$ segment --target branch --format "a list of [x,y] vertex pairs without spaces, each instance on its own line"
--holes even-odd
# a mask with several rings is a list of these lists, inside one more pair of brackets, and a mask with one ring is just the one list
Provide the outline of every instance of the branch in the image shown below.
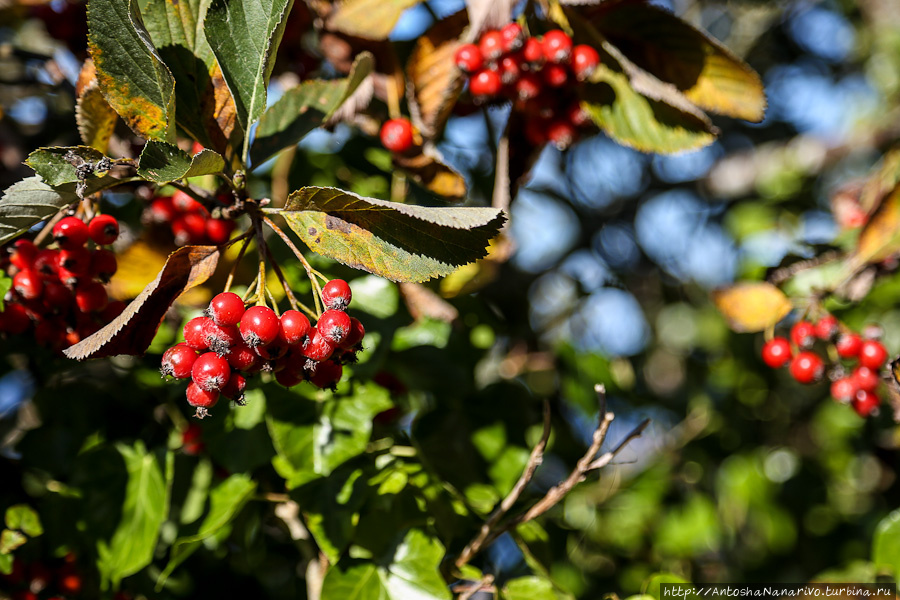
[[493,585],[494,577],[492,574],[486,574],[480,581],[476,582],[470,586],[460,590],[457,590],[461,592],[457,600],[468,600],[475,594],[480,591],[493,591],[494,589]]

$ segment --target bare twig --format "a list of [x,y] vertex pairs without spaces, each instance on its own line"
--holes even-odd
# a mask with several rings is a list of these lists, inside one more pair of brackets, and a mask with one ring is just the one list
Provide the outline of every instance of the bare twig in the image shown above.
[[456,600],[468,600],[476,593],[483,590],[492,590],[493,588],[494,575],[490,574],[485,574],[481,580],[463,589]]
[[588,470],[594,470],[599,469],[605,466],[630,442],[640,436],[650,423],[650,419],[646,418],[622,439],[614,449],[605,453],[592,462],[588,465]]
[[250,229],[247,233],[251,235],[245,234],[246,236],[230,271],[223,290],[228,293],[232,285],[238,266],[255,234],[256,229]]

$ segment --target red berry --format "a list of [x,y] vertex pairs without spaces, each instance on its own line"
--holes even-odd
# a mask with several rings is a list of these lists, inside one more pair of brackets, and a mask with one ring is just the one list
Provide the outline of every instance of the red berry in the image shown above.
[[515,51],[522,47],[525,39],[525,34],[522,28],[518,23],[512,22],[501,28],[500,33],[503,43],[503,48],[505,52],[510,52]]
[[832,397],[836,400],[842,402],[849,402],[855,397],[859,388],[851,377],[844,377],[835,381],[831,384],[830,391]]
[[503,84],[510,85],[516,82],[521,77],[523,61],[520,55],[513,55],[505,56],[501,59],[499,67],[499,72],[501,76],[501,80]]
[[205,233],[210,244],[219,245],[226,243],[229,239],[231,234],[235,228],[236,224],[233,220],[225,219],[208,219],[205,223]]
[[551,30],[544,35],[542,41],[542,48],[544,57],[548,62],[555,63],[565,63],[569,61],[572,51],[572,40],[566,33],[560,30]]
[[227,361],[213,352],[208,352],[199,356],[192,365],[191,374],[193,381],[203,389],[209,391],[220,391],[227,382],[231,374],[231,370]]
[[102,214],[94,217],[88,224],[90,238],[98,245],[108,245],[114,243],[119,234],[119,225],[117,219],[110,215]]
[[835,345],[838,353],[842,358],[852,358],[858,356],[862,343],[861,337],[852,333],[847,334],[842,334],[838,339]]
[[807,384],[812,383],[820,379],[824,372],[824,364],[821,358],[815,353],[808,351],[804,351],[797,354],[790,363],[790,373],[797,382]]
[[322,290],[322,300],[327,309],[338,310],[345,310],[350,304],[352,297],[352,293],[350,288],[346,281],[339,279],[333,279],[326,283]]
[[363,325],[358,319],[351,317],[350,320],[350,329],[346,337],[340,345],[341,348],[349,350],[355,349],[362,341],[365,335],[365,330]]
[[170,376],[179,379],[187,379],[191,374],[192,368],[198,356],[196,351],[186,344],[178,344],[166,350],[162,357],[160,371],[163,376]]
[[826,341],[831,339],[837,333],[839,325],[837,319],[832,315],[824,315],[815,325],[815,333],[818,338]]
[[10,262],[19,269],[27,269],[32,268],[36,257],[37,257],[39,250],[32,241],[24,239],[19,239],[9,248]]
[[485,60],[490,61],[498,59],[504,53],[504,39],[502,34],[498,31],[493,30],[484,32],[481,37],[478,46],[481,53]]
[[85,313],[96,312],[102,311],[108,305],[108,295],[104,286],[98,282],[94,281],[82,281],[77,286],[75,290],[75,301],[79,310]]
[[205,445],[202,440],[202,428],[197,424],[192,421],[182,433],[182,449],[185,454],[190,455],[198,455],[205,449]]
[[91,255],[90,268],[90,275],[104,282],[108,282],[112,276],[117,272],[117,259],[115,255],[111,250],[101,248],[93,251]]
[[572,124],[566,120],[555,120],[550,123],[547,129],[547,139],[554,144],[558,150],[563,151],[570,147],[575,140],[577,132]]
[[155,223],[171,223],[176,217],[176,210],[171,197],[166,196],[157,198],[152,201],[146,212],[146,219]]
[[300,345],[309,331],[310,327],[309,319],[301,312],[294,310],[287,310],[280,316],[280,327],[279,338],[289,345]]
[[252,369],[257,363],[259,358],[255,351],[252,349],[241,339],[235,346],[233,346],[227,356],[228,363],[233,369],[241,371],[247,371]]
[[409,120],[402,118],[396,118],[386,121],[382,126],[380,132],[380,138],[383,146],[392,152],[397,153],[404,153],[414,146],[414,139],[412,125]]
[[524,43],[523,54],[524,59],[533,66],[537,66],[544,62],[543,47],[541,41],[536,38],[531,37],[526,39]]
[[80,219],[74,216],[70,216],[62,219],[55,225],[52,231],[54,238],[61,248],[72,248],[84,245],[88,239],[89,235],[88,226]]
[[572,50],[572,68],[575,75],[579,81],[583,81],[590,77],[594,72],[599,64],[600,58],[597,50],[590,46],[582,44],[578,44]]
[[875,340],[864,340],[861,345],[858,356],[859,364],[874,370],[880,369],[884,364],[888,357],[888,353],[884,346],[879,342]]
[[290,349],[290,346],[283,340],[277,338],[269,344],[262,346],[255,347],[255,351],[264,361],[274,361],[286,355]]
[[322,389],[330,388],[333,389],[342,376],[343,369],[341,365],[332,361],[321,362],[316,365],[310,378],[310,382],[314,385]]
[[325,336],[314,326],[310,331],[307,338],[302,347],[302,355],[314,361],[324,361],[328,359],[334,351],[335,345],[332,341]]
[[566,115],[570,123],[576,127],[582,127],[591,122],[590,114],[585,110],[580,101],[576,100],[568,107]]
[[549,64],[544,67],[541,72],[544,82],[551,87],[562,87],[568,82],[568,71],[564,66],[557,64]]
[[205,241],[206,229],[206,219],[203,215],[195,212],[179,215],[172,223],[172,231],[175,237],[175,241],[177,245],[193,244],[200,244]]
[[265,306],[254,306],[247,309],[242,317],[240,325],[240,331],[243,338],[247,345],[254,349],[262,345],[266,345],[274,341],[278,335],[280,328],[280,322],[278,317],[273,310]]
[[206,335],[206,327],[212,322],[210,318],[206,317],[195,317],[186,323],[183,329],[185,343],[192,348],[198,351],[203,351],[208,349],[209,347]]
[[31,319],[26,308],[20,304],[12,303],[6,303],[4,309],[0,314],[0,332],[3,332],[15,335],[19,335],[27,331],[31,323]]
[[64,269],[78,277],[83,277],[89,275],[91,268],[91,253],[83,246],[73,248],[60,250],[58,257],[60,269]]
[[794,324],[790,332],[790,337],[794,344],[801,348],[806,348],[811,346],[814,341],[816,332],[813,324],[807,321],[803,321],[801,320]]
[[764,344],[762,351],[762,357],[764,362],[771,368],[781,368],[789,362],[792,356],[791,346],[787,339],[783,337],[775,337]]
[[43,281],[38,272],[32,269],[25,269],[15,274],[12,281],[13,288],[20,297],[26,300],[32,300],[41,296],[44,286]]
[[455,54],[455,64],[460,70],[466,73],[471,73],[482,68],[484,62],[482,54],[476,45],[472,44],[464,44],[458,48]]
[[172,204],[176,211],[184,213],[207,213],[206,208],[189,194],[180,190],[176,190],[172,196]]
[[224,356],[229,354],[231,348],[237,344],[242,339],[238,327],[234,325],[221,326],[211,319],[206,324],[203,332],[209,349],[220,356]]
[[34,269],[39,272],[42,276],[53,277],[57,275],[59,268],[59,250],[45,249],[38,253],[34,261]]
[[349,333],[351,325],[350,318],[345,312],[338,310],[327,310],[321,316],[316,325],[316,329],[337,346],[346,338]]
[[82,577],[75,569],[74,565],[64,565],[57,573],[57,578],[56,585],[58,589],[62,594],[75,596],[79,594],[82,588]]
[[246,379],[241,375],[237,373],[232,373],[227,382],[220,392],[222,396],[235,400],[239,403],[242,403],[244,391],[246,387]]
[[195,416],[201,419],[209,415],[208,409],[214,407],[218,400],[220,392],[205,390],[194,382],[192,382],[187,386],[186,397],[189,405],[197,408]]
[[520,78],[515,83],[515,89],[517,97],[522,100],[528,100],[537,97],[541,91],[542,83],[540,77],[533,73],[529,72],[522,74]]
[[482,69],[474,74],[469,81],[470,91],[473,96],[478,97],[491,97],[496,95],[502,90],[502,81],[500,75],[495,71],[487,69]]
[[859,389],[869,391],[875,391],[877,388],[880,381],[880,378],[877,372],[865,366],[859,366],[852,372],[851,377],[853,381]]
[[64,285],[57,281],[47,281],[44,285],[44,289],[42,295],[43,303],[51,310],[57,312],[67,311],[72,305],[74,300],[74,296],[70,290]]
[[877,414],[880,403],[880,398],[876,393],[864,390],[860,390],[852,401],[851,405],[856,413],[860,416],[864,418]]
[[244,303],[240,296],[231,292],[223,292],[218,294],[212,299],[206,312],[211,319],[220,326],[235,326],[240,322],[245,310]]
[[286,387],[293,387],[304,381],[304,376],[302,370],[298,371],[285,368],[275,373],[275,378],[278,383]]

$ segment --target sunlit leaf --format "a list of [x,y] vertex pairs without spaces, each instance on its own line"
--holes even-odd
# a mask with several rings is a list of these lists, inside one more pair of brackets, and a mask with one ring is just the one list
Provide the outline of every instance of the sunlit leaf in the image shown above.
[[0,243],[4,243],[26,231],[30,228],[53,215],[62,208],[78,200],[77,196],[72,192],[64,192],[58,191],[44,182],[39,176],[27,178],[14,184],[5,190],[0,201]]
[[[86,162],[95,163],[105,157],[102,153],[89,146],[73,146],[69,147],[54,147],[40,148],[31,152],[25,162],[30,167],[41,177],[44,182],[52,186],[58,186],[70,183],[75,183],[81,180],[77,174],[76,165]],[[109,183],[115,183],[114,179]]]
[[532,576],[527,576],[510,580],[503,589],[501,597],[505,600],[557,600],[558,597],[554,590],[552,583],[548,580],[540,577]]
[[420,3],[423,0],[344,0],[329,17],[327,23],[328,29],[367,39],[378,40],[386,39],[405,10]]
[[726,319],[733,330],[739,332],[758,332],[774,325],[788,314],[792,307],[791,302],[780,289],[767,282],[747,282],[716,290],[712,295],[713,300],[719,310]]
[[27,537],[23,534],[21,532],[8,529],[3,529],[0,533],[0,554],[8,554],[20,547],[27,542]]
[[204,149],[192,156],[176,146],[167,143],[150,141],[145,146],[141,154],[138,171],[138,175],[156,183],[162,184],[188,177],[220,173],[224,172],[225,162],[221,155],[209,149]]
[[88,58],[84,63],[76,85],[76,101],[75,114],[78,130],[83,143],[101,152],[106,152],[118,118],[116,111],[109,105],[100,89],[96,74],[96,69],[92,60]]
[[888,570],[894,578],[900,576],[900,510],[895,510],[880,521],[877,526],[873,537],[872,548],[872,561],[878,571]]
[[897,185],[881,202],[864,227],[860,234],[853,260],[859,265],[880,261],[900,251],[900,185]]
[[443,158],[435,150],[423,152],[412,156],[394,155],[393,160],[394,165],[404,171],[411,179],[424,188],[448,200],[461,200],[465,198],[467,191],[465,178],[451,167],[443,162]]
[[19,530],[31,537],[42,536],[43,530],[38,513],[26,504],[18,504],[7,508],[5,515],[5,523],[8,528]]

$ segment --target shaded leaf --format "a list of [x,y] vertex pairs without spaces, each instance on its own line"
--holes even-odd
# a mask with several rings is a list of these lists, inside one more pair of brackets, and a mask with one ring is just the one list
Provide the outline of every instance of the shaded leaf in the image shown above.
[[7,575],[11,574],[13,569],[14,558],[12,554],[8,554],[0,553],[0,574]]
[[74,193],[59,191],[46,184],[39,176],[27,178],[7,188],[0,199],[0,245],[26,231],[30,228],[53,215],[62,208],[78,200]]
[[897,185],[878,206],[862,230],[858,239],[853,261],[859,265],[867,263],[878,262],[900,251],[900,185]]
[[215,270],[219,256],[219,248],[214,246],[185,246],[172,253],[155,279],[146,286],[143,292],[128,305],[121,315],[92,335],[63,351],[67,357],[77,360],[113,356],[121,354],[141,355],[150,344],[165,314],[173,302],[184,292],[205,282]]
[[106,152],[118,118],[116,111],[111,107],[104,97],[96,77],[96,69],[92,60],[88,58],[84,63],[76,85],[76,101],[75,114],[78,131],[83,143],[101,152]]
[[469,37],[473,40],[483,31],[490,29],[498,29],[512,20],[512,12],[518,0],[466,0],[466,7],[471,24],[471,28]]
[[159,532],[168,512],[169,490],[157,459],[145,449],[143,443],[138,442],[132,447],[121,444],[116,447],[125,461],[128,477],[121,517],[115,532],[110,540],[97,540],[98,560],[97,564],[105,588],[110,581],[115,588],[120,580],[139,571],[152,562]]
[[395,281],[419,282],[450,273],[457,267],[485,256],[485,248],[506,220],[498,209],[469,207],[436,208],[402,204],[362,197],[334,188],[307,187],[292,193],[280,213],[296,233],[313,251],[346,264]]
[[262,114],[250,152],[252,164],[257,166],[282,149],[296,144],[309,132],[325,123],[359,87],[374,69],[374,58],[371,53],[366,52],[359,55],[354,62],[347,78],[333,80],[314,80],[304,81],[297,87],[287,90],[282,97]]
[[305,523],[320,549],[332,564],[337,562],[352,540],[358,523],[361,509],[368,495],[369,487],[361,469],[340,469],[322,479],[313,482],[297,490],[296,497],[305,515]]
[[557,600],[557,596],[551,582],[545,578],[534,576],[527,576],[510,580],[504,587],[501,596],[504,600]]
[[762,83],[758,74],[722,44],[704,32],[695,28],[668,11],[640,0],[616,0],[602,3],[582,13],[603,36],[639,67],[665,82],[673,84],[689,100],[703,109],[757,123],[763,119],[766,106],[766,100]]
[[900,510],[895,510],[880,521],[877,526],[873,537],[872,558],[875,569],[879,571],[888,570],[894,578],[900,576]]
[[32,538],[43,534],[43,528],[38,513],[30,507],[24,504],[19,504],[10,507],[6,510],[5,517],[5,523],[8,528],[20,530]]
[[680,595],[687,600],[698,600],[698,595],[693,591],[694,587],[689,581],[675,574],[662,572],[663,573],[656,573],[649,577],[643,586],[645,593],[638,596],[633,596],[630,598],[653,598],[661,600],[670,596],[664,595],[661,589],[661,585],[674,585],[691,590],[685,595]]
[[782,291],[768,282],[746,282],[714,291],[712,295],[714,303],[729,323],[730,327],[737,332],[758,332],[774,325],[789,313],[792,307],[791,303]]
[[[274,64],[275,54],[282,37],[287,19],[286,19],[294,0],[213,0],[206,14],[204,32],[221,68],[223,76],[232,95],[239,125],[244,132],[249,131],[251,125],[259,119],[266,107],[267,87]],[[242,158],[247,158],[247,141],[245,137]]]
[[174,141],[176,133],[174,79],[153,45],[141,19],[136,0],[91,0],[88,5],[89,47],[96,70],[98,84],[106,100],[136,134],[146,139]]
[[209,149],[204,149],[192,156],[174,145],[162,142],[150,141],[145,145],[140,157],[139,167],[137,172],[141,177],[159,184],[164,184],[184,178],[211,174],[222,173],[225,168],[225,162],[221,155]]
[[0,534],[0,554],[8,554],[21,546],[27,542],[27,537],[23,534],[21,532],[8,529],[4,529]]
[[467,191],[465,179],[462,175],[443,162],[437,150],[426,150],[416,156],[393,155],[393,164],[404,171],[414,182],[431,192],[450,200],[461,200],[465,198]]
[[30,167],[50,186],[57,186],[80,181],[75,165],[81,162],[95,163],[106,157],[102,153],[89,146],[72,146],[70,147],[52,147],[40,148],[31,152],[25,162]]
[[344,0],[331,14],[327,21],[327,28],[332,30],[367,39],[376,40],[383,40],[387,38],[405,10],[420,3],[423,0]]

